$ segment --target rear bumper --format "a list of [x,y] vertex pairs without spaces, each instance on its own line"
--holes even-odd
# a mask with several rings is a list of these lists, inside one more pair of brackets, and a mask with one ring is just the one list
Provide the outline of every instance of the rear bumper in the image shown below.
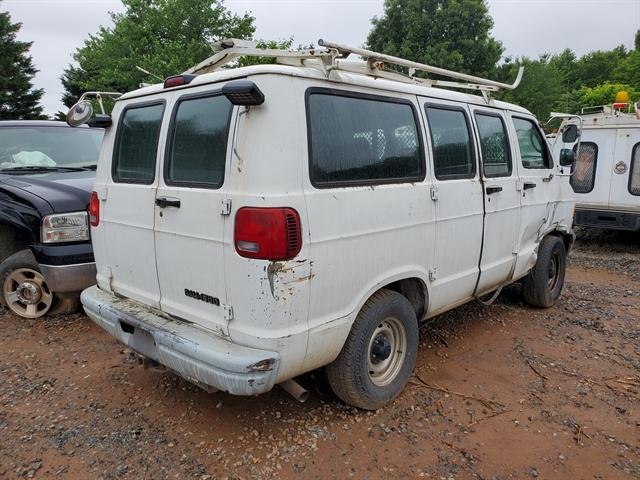
[[[238,345],[194,325],[167,317],[160,312],[127,299],[120,298],[101,290],[96,285],[83,291],[81,297],[84,308],[89,317],[113,336],[133,350],[142,355],[158,362],[191,382],[237,395],[254,395],[266,392],[272,389],[275,383],[281,358],[277,352],[256,349]],[[267,365],[269,370],[257,371],[252,366],[258,364]]]
[[95,263],[85,263],[70,265],[39,265],[40,270],[45,279],[50,290],[57,293],[64,293],[79,292],[92,285],[96,285],[96,268]]
[[640,230],[640,213],[636,213],[625,211],[616,211],[593,209],[582,209],[576,208],[575,215],[575,225],[617,230],[621,230],[636,231]]

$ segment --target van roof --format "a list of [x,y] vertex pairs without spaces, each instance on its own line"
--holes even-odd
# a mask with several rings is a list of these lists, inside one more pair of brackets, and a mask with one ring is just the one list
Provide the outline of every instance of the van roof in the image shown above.
[[525,114],[532,115],[527,109],[510,103],[492,99],[488,103],[480,96],[445,89],[395,81],[337,70],[331,70],[327,77],[319,69],[307,66],[302,67],[273,64],[268,64],[221,70],[199,75],[187,85],[165,89],[163,84],[156,84],[138,89],[127,93],[121,96],[118,101],[126,100],[180,89],[188,89],[196,86],[227,81],[234,79],[268,74],[279,75],[319,80],[334,83],[357,86],[399,93],[410,94],[497,108]]

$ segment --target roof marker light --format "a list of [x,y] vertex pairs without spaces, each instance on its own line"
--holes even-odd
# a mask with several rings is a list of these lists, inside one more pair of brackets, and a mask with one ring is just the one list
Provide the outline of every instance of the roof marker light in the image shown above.
[[265,96],[254,82],[247,80],[237,80],[226,83],[222,88],[222,92],[233,105],[251,106],[264,104]]

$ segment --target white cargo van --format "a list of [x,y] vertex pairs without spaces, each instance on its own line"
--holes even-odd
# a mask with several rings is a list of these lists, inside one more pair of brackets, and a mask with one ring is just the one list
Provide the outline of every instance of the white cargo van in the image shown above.
[[573,174],[570,180],[576,199],[575,224],[583,226],[617,230],[640,231],[640,110],[637,104],[633,113],[626,103],[585,109],[579,116],[564,122],[561,133],[552,142],[554,152],[558,152],[567,146],[577,151],[579,135],[579,152]]
[[[158,362],[199,386],[240,395],[261,394],[280,384],[290,392],[302,392],[292,378],[325,365],[334,392],[346,402],[367,409],[379,408],[399,394],[412,374],[418,346],[418,323],[521,279],[524,298],[533,306],[548,307],[558,299],[563,285],[566,253],[573,240],[571,190],[560,166],[555,164],[538,122],[526,109],[490,99],[489,92],[510,86],[323,41],[325,49],[303,52],[263,51],[233,40],[217,44],[218,53],[189,72],[121,96],[113,109],[113,126],[108,128],[99,162],[90,213],[98,283],[81,294],[86,314],[115,337],[143,356]],[[436,88],[453,83],[414,78],[386,71],[381,61],[448,74],[466,82],[455,86],[481,90],[483,97]],[[242,54],[274,56],[279,64],[220,70],[223,64]],[[351,51],[363,56],[367,62],[342,61]]]

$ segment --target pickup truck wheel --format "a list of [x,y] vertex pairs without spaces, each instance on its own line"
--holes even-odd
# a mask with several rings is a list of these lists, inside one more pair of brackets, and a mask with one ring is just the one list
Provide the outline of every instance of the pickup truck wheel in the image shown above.
[[0,283],[2,287],[2,303],[19,316],[32,319],[41,317],[46,314],[57,301],[53,293],[49,289],[30,250],[22,250],[9,257],[0,264]]
[[553,236],[547,236],[541,242],[538,253],[538,258],[536,264],[526,277],[522,280],[522,291],[524,300],[531,305],[538,307],[550,307],[554,305],[561,293],[564,283],[566,264],[566,250],[564,244],[560,238]]
[[404,296],[394,291],[383,289],[373,295],[364,305],[358,315],[342,350],[336,360],[327,366],[327,374],[330,385],[337,396],[347,403],[363,409],[374,410],[384,406],[400,394],[412,374],[416,359],[418,344],[418,328],[416,316],[412,306]]

